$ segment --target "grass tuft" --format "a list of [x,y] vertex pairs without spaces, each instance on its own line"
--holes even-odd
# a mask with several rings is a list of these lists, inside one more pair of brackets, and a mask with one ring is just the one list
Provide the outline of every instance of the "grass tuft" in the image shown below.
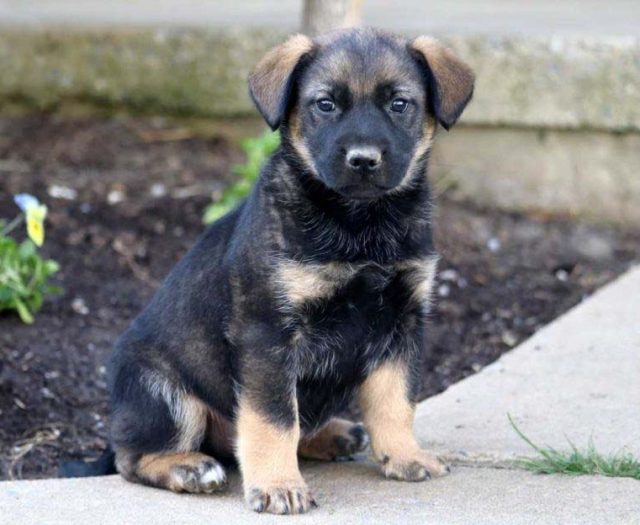
[[631,453],[623,452],[605,456],[597,452],[591,438],[586,450],[580,450],[569,440],[570,450],[560,451],[550,447],[542,447],[534,443],[517,427],[510,414],[508,414],[509,422],[516,433],[541,456],[537,458],[523,458],[516,461],[516,466],[540,474],[593,475],[602,475],[612,477],[627,477],[640,480],[640,462]]

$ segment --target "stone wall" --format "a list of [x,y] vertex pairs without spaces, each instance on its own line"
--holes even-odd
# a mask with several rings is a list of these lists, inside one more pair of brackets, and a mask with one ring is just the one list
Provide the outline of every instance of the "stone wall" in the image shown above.
[[[530,38],[470,37],[444,38],[477,72],[476,94],[458,127],[451,134],[441,133],[435,152],[435,177],[448,181],[454,195],[510,209],[537,209],[635,225],[640,224],[640,38]],[[0,110],[13,105],[50,111],[67,102],[82,102],[98,107],[114,107],[144,112],[211,117],[256,115],[246,90],[246,75],[264,51],[287,36],[281,31],[266,29],[78,29],[50,27],[46,29],[3,29],[0,35]]]

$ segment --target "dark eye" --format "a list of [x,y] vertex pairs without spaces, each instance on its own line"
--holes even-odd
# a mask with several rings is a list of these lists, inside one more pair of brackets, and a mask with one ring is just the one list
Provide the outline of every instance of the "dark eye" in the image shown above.
[[409,104],[407,100],[401,98],[397,98],[392,101],[390,109],[394,112],[400,113],[404,113],[406,110]]
[[335,107],[335,103],[329,99],[328,98],[324,98],[317,101],[316,104],[319,110],[323,112],[330,112],[334,111]]

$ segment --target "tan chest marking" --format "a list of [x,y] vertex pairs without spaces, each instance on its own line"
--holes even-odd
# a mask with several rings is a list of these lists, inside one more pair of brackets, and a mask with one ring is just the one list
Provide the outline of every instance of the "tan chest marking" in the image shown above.
[[290,260],[278,262],[276,270],[276,287],[282,296],[283,302],[297,306],[307,302],[331,297],[338,289],[349,281],[357,272],[359,267],[351,264],[335,262],[320,264],[303,263]]
[[398,263],[397,268],[404,273],[405,281],[412,290],[411,299],[428,307],[431,298],[431,294],[436,275],[438,256],[430,256],[422,259],[412,259]]

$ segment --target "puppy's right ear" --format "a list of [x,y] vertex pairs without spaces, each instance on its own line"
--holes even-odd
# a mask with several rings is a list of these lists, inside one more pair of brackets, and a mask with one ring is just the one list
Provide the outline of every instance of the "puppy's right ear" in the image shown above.
[[270,50],[257,65],[249,77],[249,86],[252,99],[270,127],[274,130],[279,127],[286,111],[292,85],[292,74],[302,58],[313,50],[313,41],[306,36],[299,34],[291,37],[282,44]]

